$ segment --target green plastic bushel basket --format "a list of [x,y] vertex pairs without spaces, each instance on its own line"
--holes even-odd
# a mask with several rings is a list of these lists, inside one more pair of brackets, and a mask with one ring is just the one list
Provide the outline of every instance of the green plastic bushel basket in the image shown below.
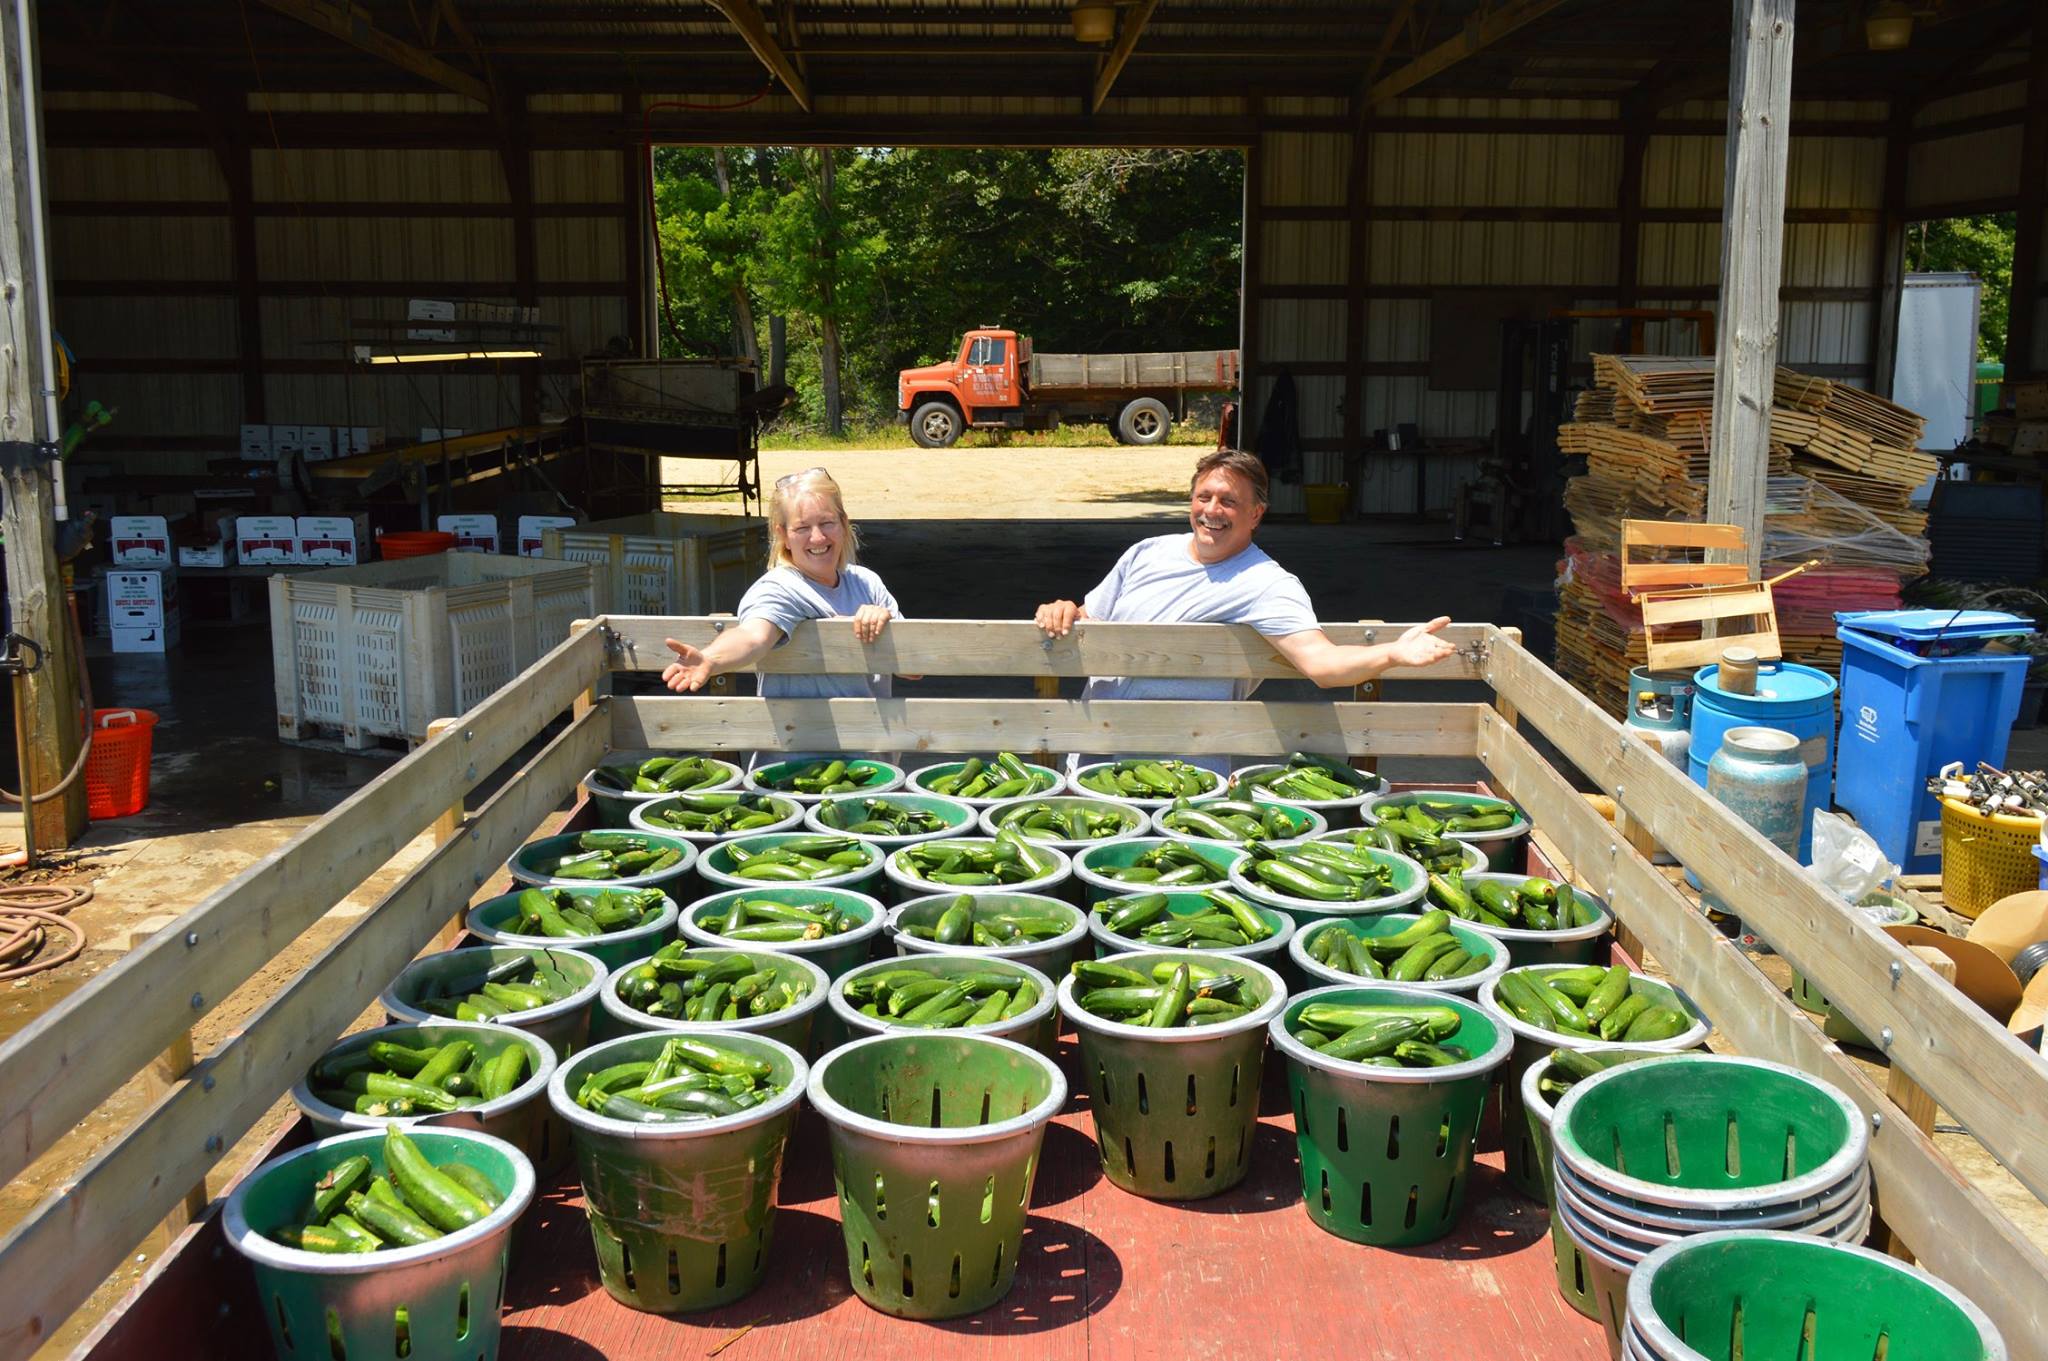
[[1253,1151],[1266,1044],[1266,1026],[1286,1001],[1286,985],[1273,969],[1249,959],[1188,950],[1146,950],[1107,956],[1107,961],[1150,975],[1154,964],[1188,964],[1238,973],[1255,1004],[1247,1014],[1213,1026],[1155,1028],[1112,1021],[1084,1010],[1075,997],[1076,979],[1070,974],[1059,986],[1059,1007],[1080,1034],[1079,1062],[1104,1173],[1120,1188],[1152,1199],[1187,1200],[1215,1195],[1240,1183],[1248,1172]]
[[806,808],[793,799],[777,794],[758,796],[771,800],[778,813],[775,821],[737,833],[726,833],[685,830],[665,825],[655,820],[656,815],[668,809],[678,796],[664,796],[634,809],[628,822],[633,830],[687,840],[698,847],[700,856],[705,848],[723,841],[746,836],[788,831],[801,831]]
[[[1636,1042],[1588,1040],[1533,1026],[1509,1012],[1496,995],[1497,979],[1486,981],[1478,998],[1516,1036],[1512,1058],[1502,1077],[1500,1126],[1509,1181],[1531,1199],[1548,1202],[1548,1180],[1538,1159],[1522,1102],[1522,1076],[1530,1066],[1546,1062],[1552,1049],[1567,1048],[1597,1052],[1618,1049],[1638,1049],[1675,1053],[1699,1047],[1711,1033],[1711,1026],[1687,996],[1669,983],[1632,972],[1629,988],[1643,990],[1658,1004],[1674,1006],[1692,1017],[1695,1023],[1679,1035],[1666,1040]],[[1516,968],[1529,967],[1541,975],[1574,966],[1554,965],[1522,966],[1518,961]]]
[[[650,804],[673,796],[678,791],[644,792],[615,789],[595,779],[598,770],[594,769],[581,781],[581,788],[593,806],[604,828],[623,829],[630,826],[633,812]],[[721,772],[721,777],[716,783],[687,792],[708,793],[733,789],[740,784],[743,772],[739,766],[727,760],[700,754],[700,758]],[[613,759],[599,764],[630,764],[635,766],[653,756],[674,754],[649,751],[640,753],[613,753]]]
[[544,1094],[559,1062],[553,1050],[535,1034],[507,1026],[439,1020],[424,1023],[388,1025],[343,1036],[322,1058],[353,1055],[382,1040],[410,1047],[437,1047],[459,1040],[470,1043],[478,1055],[488,1060],[517,1045],[527,1050],[527,1077],[505,1096],[455,1111],[407,1117],[371,1116],[335,1106],[315,1096],[309,1074],[294,1085],[291,1095],[299,1109],[321,1138],[359,1130],[381,1130],[394,1123],[411,1130],[424,1127],[470,1130],[502,1139],[520,1150],[543,1176],[566,1167],[570,1151],[567,1131],[555,1121]]
[[815,1023],[825,1007],[829,979],[820,967],[802,956],[768,952],[753,946],[743,951],[690,946],[691,954],[714,960],[743,953],[759,968],[774,971],[778,982],[801,983],[807,989],[802,997],[779,1011],[732,1021],[700,1022],[650,1015],[626,1004],[617,993],[618,983],[634,965],[609,974],[599,994],[598,1038],[610,1040],[630,1033],[649,1032],[674,1033],[703,1029],[718,1034],[748,1033],[766,1036],[807,1055],[812,1052]]
[[813,804],[837,795],[814,794],[796,790],[774,789],[767,781],[778,777],[787,767],[811,765],[820,760],[844,759],[849,767],[849,777],[860,786],[855,790],[846,792],[874,795],[900,788],[907,777],[898,765],[869,757],[848,755],[836,758],[828,756],[760,765],[744,774],[742,785],[747,792],[769,794],[805,805]]
[[[872,896],[847,889],[810,887],[806,885],[767,883],[750,888],[727,890],[696,901],[682,913],[681,936],[692,945],[796,955],[811,961],[833,979],[870,958],[888,919],[886,909]],[[735,900],[741,898],[799,907],[832,906],[860,923],[847,931],[814,939],[783,942],[740,941],[720,935],[716,928]]]
[[[1488,868],[1496,872],[1516,871],[1527,837],[1534,827],[1524,814],[1505,828],[1484,832],[1446,832],[1445,837],[1474,847],[1486,857]],[[1367,826],[1376,825],[1381,809],[1408,806],[1421,801],[1470,806],[1508,801],[1493,795],[1464,791],[1411,789],[1379,794],[1365,801],[1360,810],[1361,821]]]
[[[535,948],[566,946],[595,958],[607,969],[648,957],[675,936],[680,909],[674,899],[663,893],[655,920],[635,928],[588,937],[560,938],[519,934],[509,928],[519,923],[518,905],[522,890],[494,897],[470,909],[464,922],[470,935],[485,944]],[[599,898],[606,888],[566,888],[573,899]]]
[[[1386,1247],[1420,1244],[1443,1237],[1455,1227],[1468,1189],[1479,1124],[1494,1076],[1512,1052],[1512,1036],[1489,1011],[1463,998],[1372,984],[1320,988],[1295,996],[1269,1026],[1273,1042],[1287,1058],[1305,1207],[1317,1226],[1348,1240]],[[1444,1005],[1460,1013],[1460,1028],[1438,1042],[1471,1050],[1470,1060],[1438,1069],[1377,1067],[1331,1059],[1295,1040],[1290,1029],[1303,1008],[1314,1003],[1405,1006]]]
[[[1077,901],[1089,907],[1105,899],[1154,890],[1149,885],[1123,882],[1100,873],[1103,868],[1129,868],[1142,855],[1156,848],[1175,843],[1187,846],[1200,858],[1223,873],[1213,886],[1228,887],[1229,869],[1248,855],[1243,848],[1219,842],[1143,836],[1097,843],[1073,854],[1073,878],[1084,887]],[[1200,884],[1168,886],[1198,889]]]
[[383,1131],[354,1132],[324,1139],[267,1162],[241,1180],[221,1213],[223,1233],[254,1270],[256,1292],[279,1361],[325,1361],[404,1357],[414,1361],[489,1361],[497,1355],[511,1228],[533,1198],[536,1174],[524,1155],[504,1141],[473,1132],[415,1127],[407,1133],[431,1163],[466,1162],[481,1172],[504,1197],[500,1204],[479,1222],[425,1244],[363,1253],[327,1254],[286,1247],[266,1234],[301,1221],[311,1202],[314,1185],[328,1170],[353,1155],[367,1156],[375,1174],[385,1173]]
[[[1294,970],[1312,986],[1371,984],[1382,980],[1352,976],[1317,960],[1310,952],[1324,932],[1340,931],[1366,940],[1399,935],[1422,919],[1419,913],[1388,913],[1367,917],[1339,918],[1300,928],[1289,943],[1288,954]],[[1484,985],[1506,971],[1510,964],[1510,950],[1500,941],[1455,918],[1444,929],[1464,949],[1475,957],[1483,956],[1489,961],[1480,971],[1461,977],[1432,982],[1421,980],[1393,985],[1429,992],[1450,993],[1473,998]],[[1382,964],[1393,962],[1388,958],[1380,959]]]
[[[711,892],[756,888],[792,881],[767,879],[749,879],[736,874],[737,864],[732,853],[734,846],[750,853],[773,848],[791,840],[815,838],[819,833],[802,830],[793,832],[753,833],[719,842],[704,849],[696,864],[698,876]],[[886,853],[873,842],[855,838],[847,838],[866,856],[863,865],[805,882],[806,886],[815,888],[832,887],[863,893],[878,881]]]
[[[1201,954],[1222,958],[1248,958],[1278,969],[1287,960],[1289,947],[1297,929],[1292,917],[1279,909],[1254,902],[1250,907],[1273,932],[1265,938],[1250,944],[1202,949]],[[1122,953],[1164,948],[1134,936],[1121,935],[1108,930],[1108,914],[1091,909],[1088,914],[1087,928],[1096,945],[1096,957],[1106,958]],[[1168,918],[1195,915],[1205,911],[1211,902],[1203,890],[1166,890]],[[1143,896],[1142,886],[1127,897]],[[1172,947],[1194,949],[1192,945]]]
[[[704,1026],[629,1036],[592,1047],[560,1068],[549,1086],[550,1105],[571,1130],[600,1277],[608,1293],[630,1307],[660,1314],[712,1309],[743,1297],[759,1284],[767,1263],[784,1154],[808,1077],[808,1067],[795,1049],[764,1036]],[[613,1119],[579,1106],[574,1097],[587,1076],[617,1064],[655,1060],[669,1039],[689,1034],[767,1061],[781,1089],[775,1097],[742,1113],[710,1120],[644,1124]]]
[[1082,812],[1113,816],[1119,820],[1119,830],[1112,835],[1092,838],[1067,838],[1057,835],[1058,828],[1027,829],[1017,825],[1018,834],[1033,844],[1050,846],[1072,856],[1092,847],[1149,835],[1150,820],[1146,811],[1134,805],[1097,797],[1048,794],[1006,801],[983,811],[978,820],[982,833],[992,837],[1004,826],[1023,822],[1022,812],[1042,804],[1065,813]]
[[1230,877],[1232,890],[1254,902],[1286,911],[1295,921],[1299,930],[1322,920],[1365,917],[1409,908],[1423,898],[1427,890],[1427,873],[1419,863],[1401,854],[1373,847],[1352,847],[1374,862],[1389,867],[1393,886],[1390,892],[1375,898],[1345,901],[1329,901],[1292,896],[1281,892],[1257,876],[1249,856],[1232,867]]
[[507,862],[507,873],[520,886],[658,888],[673,897],[680,897],[698,858],[698,847],[687,839],[665,832],[644,832],[636,830],[627,834],[647,838],[651,849],[676,849],[682,854],[677,863],[663,870],[607,880],[557,878],[535,867],[578,853],[579,831],[538,838],[522,846]]
[[[944,796],[968,804],[979,812],[1016,803],[1054,796],[1061,792],[1065,781],[1063,773],[1052,768],[1026,761],[1021,764],[1037,777],[1042,787],[1032,792],[1003,799],[992,799],[984,795],[964,798],[957,795]],[[922,793],[933,793],[932,783],[965,767],[964,759],[933,764],[909,773],[906,779],[907,787]]]
[[[923,792],[896,790],[880,795],[865,792],[835,795],[808,806],[805,811],[804,824],[809,831],[826,835],[850,835],[872,842],[886,851],[925,841],[963,835],[972,836],[978,833],[977,811],[964,801]],[[877,799],[898,809],[916,810],[937,816],[945,824],[938,830],[900,835],[890,835],[851,831],[832,825],[827,819],[840,805],[857,803],[869,799]]]
[[[1039,893],[999,893],[968,895],[946,892],[910,899],[891,910],[888,930],[898,956],[937,955],[964,955],[996,959],[1025,965],[1056,979],[1064,975],[1089,936],[1089,915],[1069,902]],[[935,927],[942,914],[961,896],[970,896],[976,918],[1010,909],[1067,922],[1066,930],[1041,940],[1026,940],[1007,945],[944,944],[910,934],[905,928],[913,924],[929,929]]]
[[527,1031],[548,1044],[559,1058],[569,1056],[588,1042],[596,1001],[608,971],[599,960],[576,949],[554,944],[539,947],[491,945],[438,952],[420,957],[407,965],[378,998],[390,1022],[423,1024],[448,1020],[417,1005],[422,988],[430,981],[474,974],[485,968],[523,956],[543,956],[577,988],[568,998],[545,1006],[492,1019],[491,1024]]
[[1665,1247],[1645,1258],[1628,1282],[1628,1354],[1649,1361],[1736,1361],[1740,1358],[1796,1358],[1806,1361],[2004,1361],[2008,1351],[1995,1325],[1974,1303],[1946,1283],[1883,1253],[1794,1234],[1737,1231],[1705,1234]]
[[1036,1001],[1018,1016],[974,1027],[954,1027],[943,1033],[990,1036],[1025,1044],[1050,1057],[1056,1057],[1059,1026],[1055,1003],[1056,984],[1042,972],[1017,962],[988,955],[953,954],[894,957],[867,964],[835,980],[830,989],[828,1004],[837,1023],[849,1037],[922,1030],[893,1019],[880,1019],[863,1014],[847,994],[847,989],[867,976],[901,970],[913,970],[940,978],[956,979],[971,974],[983,973],[1013,976],[1019,985],[1029,983],[1037,994]]
[[859,1039],[832,1052],[813,1066],[807,1090],[811,1104],[828,1123],[842,1229],[853,1291],[882,1313],[913,1319],[939,1319],[971,1314],[999,1302],[1013,1285],[1046,1126],[1068,1097],[1065,1079],[1051,1059],[1008,1040],[927,1031]]

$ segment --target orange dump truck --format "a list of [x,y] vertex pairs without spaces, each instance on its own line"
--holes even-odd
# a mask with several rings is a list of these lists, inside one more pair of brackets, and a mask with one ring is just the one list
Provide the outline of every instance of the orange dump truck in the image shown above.
[[1049,430],[1063,424],[1106,423],[1123,444],[1154,445],[1167,442],[1173,420],[1185,418],[1188,394],[1238,389],[1240,366],[1237,350],[1094,354],[1035,354],[1029,337],[1004,329],[978,329],[966,332],[955,361],[900,371],[897,404],[915,442],[926,449],[950,446],[967,429]]

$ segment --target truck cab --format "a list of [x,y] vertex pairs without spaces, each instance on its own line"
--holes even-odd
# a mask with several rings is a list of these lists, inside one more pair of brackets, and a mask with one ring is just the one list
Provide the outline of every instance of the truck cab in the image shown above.
[[1029,361],[1031,341],[1011,330],[985,328],[966,331],[955,361],[899,371],[898,400],[900,414],[910,422],[912,438],[925,448],[950,446],[967,427],[1014,427],[1025,405],[1021,373]]

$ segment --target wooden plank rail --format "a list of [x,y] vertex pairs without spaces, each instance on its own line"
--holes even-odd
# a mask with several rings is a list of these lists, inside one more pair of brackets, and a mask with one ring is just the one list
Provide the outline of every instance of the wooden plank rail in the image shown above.
[[[2048,1259],[1849,1058],[1661,873],[1642,856],[1509,724],[1490,714],[1480,722],[1479,753],[1498,789],[1521,805],[1570,860],[1577,877],[1621,911],[1656,959],[1713,1020],[1719,1032],[1744,1054],[1783,1063],[1834,1084],[1872,1120],[1871,1164],[1886,1220],[1929,1270],[1968,1295],[1997,1323],[2014,1357],[2041,1357],[2048,1334]],[[1744,920],[1751,924],[1754,899],[1742,898]]]
[[593,630],[568,640],[473,711],[462,726],[432,740],[348,798],[284,847],[267,856],[0,1046],[0,1179],[10,1179],[275,956],[478,782],[512,755],[602,672],[601,637]]
[[241,1134],[247,1131],[475,892],[603,755],[609,718],[600,704],[561,732],[447,842],[154,1105],[130,1132],[104,1149],[0,1243],[0,1298],[20,1304],[0,1315],[0,1357],[25,1357],[92,1291]]
[[1106,701],[1015,699],[807,700],[657,696],[615,699],[613,745],[620,749],[755,750],[874,752],[977,752],[993,748],[1093,754],[1191,752],[1273,757],[1295,752],[1471,757],[1478,704],[1309,703]]
[[1887,1052],[2036,1196],[2048,1200],[2048,1141],[2040,1136],[2048,1108],[2048,1067],[2004,1028],[1860,914],[1849,910],[1785,854],[1699,788],[1654,748],[1633,737],[1524,650],[1503,640],[1492,647],[1491,675],[1496,688],[1588,778],[1629,808],[1633,820],[1739,910],[1745,924],[1810,978],[1813,984],[1869,1036],[1889,1036]]
[[[1081,622],[1066,639],[1050,640],[1027,620],[905,620],[891,623],[874,644],[860,644],[847,621],[799,624],[786,643],[761,660],[759,668],[769,673],[1051,677],[1117,676],[1300,679],[1300,674],[1255,630],[1247,626]],[[670,637],[702,648],[732,619],[609,615],[602,620],[611,633],[611,665],[619,671],[660,672],[673,658],[663,641]],[[1490,625],[1451,624],[1440,634],[1460,649],[1457,655],[1431,667],[1399,670],[1400,680],[1479,680],[1483,671],[1483,649],[1492,636]],[[1321,624],[1333,641],[1352,644],[1391,643],[1411,624]]]

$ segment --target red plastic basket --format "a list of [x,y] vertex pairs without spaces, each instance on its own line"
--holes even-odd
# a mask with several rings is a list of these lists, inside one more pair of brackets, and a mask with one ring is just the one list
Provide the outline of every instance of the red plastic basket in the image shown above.
[[153,732],[159,716],[147,709],[96,709],[91,747],[84,774],[87,791],[89,817],[93,820],[117,819],[138,813],[148,805]]
[[449,551],[455,547],[458,538],[455,534],[439,531],[397,531],[381,535],[377,541],[381,558],[388,560],[426,556]]

